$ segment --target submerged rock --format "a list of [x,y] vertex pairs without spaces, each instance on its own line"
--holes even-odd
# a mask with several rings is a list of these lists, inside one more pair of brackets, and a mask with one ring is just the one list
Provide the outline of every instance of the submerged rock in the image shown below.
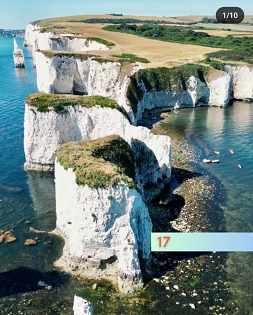
[[93,313],[93,304],[82,298],[75,295],[74,298],[74,302],[73,307],[74,315],[92,315]]
[[2,234],[0,236],[0,242],[1,244],[4,240],[5,242],[6,243],[10,243],[16,241],[16,237],[13,235],[11,231],[7,231],[3,232],[2,230]]
[[47,284],[43,281],[39,281],[38,284],[38,286],[44,288],[48,291],[51,291],[52,290],[52,286]]
[[15,39],[14,40],[14,49],[13,53],[14,63],[16,68],[23,68],[25,67],[25,63],[23,51],[22,50],[18,45]]
[[28,246],[31,245],[35,245],[36,243],[36,241],[32,239],[27,239],[24,244],[24,245]]

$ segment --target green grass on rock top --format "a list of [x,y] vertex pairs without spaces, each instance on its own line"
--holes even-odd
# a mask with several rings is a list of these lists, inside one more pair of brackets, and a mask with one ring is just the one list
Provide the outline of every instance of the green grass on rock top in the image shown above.
[[113,135],[106,137],[93,140],[87,140],[79,142],[73,142],[61,145],[56,149],[55,156],[59,163],[63,166],[65,170],[72,168],[76,175],[76,183],[79,185],[87,185],[93,189],[111,187],[116,185],[123,181],[130,188],[135,188],[135,174],[134,157],[131,149],[127,142],[117,135]]
[[[111,46],[115,46],[115,43],[108,41],[107,40],[95,37],[88,37],[87,39],[91,41],[95,41],[99,43],[101,43],[105,45],[110,47]],[[77,36],[76,38],[78,38]]]
[[48,112],[52,110],[56,112],[60,112],[64,110],[64,107],[68,106],[72,106],[79,105],[83,107],[90,108],[98,104],[100,107],[107,108],[116,109],[122,113],[126,118],[128,118],[125,110],[121,107],[114,101],[108,98],[100,96],[81,96],[71,95],[55,94],[33,93],[35,94],[30,94],[26,100],[26,104],[36,107],[38,111],[43,112]]
[[143,92],[139,88],[139,84],[143,82],[148,92],[154,89],[157,91],[165,91],[177,93],[180,93],[188,89],[189,77],[193,76],[199,78],[203,82],[210,79],[210,75],[214,73],[217,75],[217,70],[207,67],[201,65],[193,64],[188,64],[180,66],[169,68],[162,67],[142,69],[135,73],[130,79],[130,83],[128,87],[127,96],[134,112],[137,113],[137,105],[139,101],[143,96]]

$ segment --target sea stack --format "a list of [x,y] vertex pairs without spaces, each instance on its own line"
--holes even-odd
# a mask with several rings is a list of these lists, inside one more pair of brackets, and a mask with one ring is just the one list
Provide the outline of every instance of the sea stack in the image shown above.
[[23,68],[25,67],[25,63],[23,51],[22,50],[18,45],[15,39],[14,40],[14,49],[13,53],[14,63],[16,68]]

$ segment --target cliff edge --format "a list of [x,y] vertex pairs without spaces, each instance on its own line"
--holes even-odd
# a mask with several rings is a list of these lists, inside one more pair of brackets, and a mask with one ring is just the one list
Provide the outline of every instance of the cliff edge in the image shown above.
[[77,142],[61,145],[56,151],[55,173],[56,193],[56,210],[57,216],[56,229],[65,239],[63,254],[55,266],[62,266],[71,272],[75,268],[75,273],[85,278],[106,279],[117,285],[122,292],[129,293],[141,288],[143,284],[139,258],[139,254],[142,259],[147,260],[150,254],[150,238],[152,227],[147,207],[143,201],[135,181],[135,162],[134,155],[129,145],[120,136],[110,136],[94,140]]
[[[33,94],[27,98],[25,108],[24,141],[25,155],[26,159],[25,168],[34,170],[53,170],[54,166],[54,153],[58,145],[73,141],[78,141],[88,139],[95,139],[115,134],[119,135],[131,145],[133,139],[141,141],[146,147],[146,152],[151,150],[157,164],[153,163],[155,171],[151,171],[153,179],[159,186],[161,181],[169,181],[171,176],[171,146],[169,137],[155,135],[148,129],[144,127],[136,127],[131,124],[124,109],[118,105],[115,101],[99,96],[88,96]],[[145,178],[142,183],[146,183],[149,177]]]

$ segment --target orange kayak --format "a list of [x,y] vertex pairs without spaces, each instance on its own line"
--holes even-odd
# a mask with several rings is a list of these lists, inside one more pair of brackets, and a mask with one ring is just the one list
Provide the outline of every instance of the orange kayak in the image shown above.
[[217,155],[221,154],[218,152],[220,151],[215,150],[214,149],[214,153]]

